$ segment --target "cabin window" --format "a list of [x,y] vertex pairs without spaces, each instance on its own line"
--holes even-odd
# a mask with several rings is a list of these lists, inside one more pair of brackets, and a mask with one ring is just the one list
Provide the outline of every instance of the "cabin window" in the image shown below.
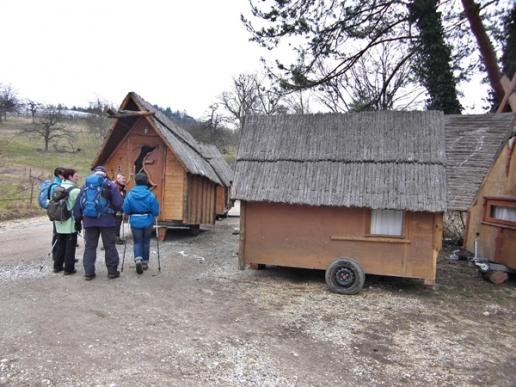
[[485,203],[484,220],[483,218],[484,223],[503,226],[516,227],[516,199],[511,198],[507,198],[487,197]]
[[404,212],[396,210],[372,210],[371,219],[371,224],[370,233],[373,235],[377,235],[394,236],[401,237],[403,234],[403,216]]

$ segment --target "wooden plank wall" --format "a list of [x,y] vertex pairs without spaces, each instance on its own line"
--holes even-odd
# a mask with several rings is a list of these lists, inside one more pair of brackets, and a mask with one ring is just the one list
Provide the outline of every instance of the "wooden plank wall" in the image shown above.
[[227,205],[226,204],[226,196],[227,188],[223,187],[224,186],[217,185],[216,188],[216,214],[219,215],[223,215],[225,214]]
[[128,155],[128,142],[126,136],[122,141],[115,149],[115,150],[110,156],[104,165],[106,169],[107,174],[110,179],[115,179],[118,172],[121,172],[129,178],[130,170],[130,163]]
[[164,198],[161,209],[161,219],[168,221],[183,221],[184,217],[184,198],[186,194],[185,190],[187,186],[186,181],[186,172],[174,153],[167,148],[165,171],[164,194]]
[[241,238],[240,252],[243,256],[245,264],[264,264],[319,269],[326,269],[335,258],[344,257],[356,259],[366,273],[425,279],[427,284],[435,281],[436,251],[440,242],[434,231],[435,226],[439,227],[443,214],[416,212],[406,212],[404,220],[404,235],[400,238],[388,238],[369,235],[370,221],[370,210],[363,208],[342,208],[287,205],[267,203],[246,202],[243,223],[241,202],[241,234],[243,225],[245,234]]
[[483,223],[485,200],[485,196],[495,196],[516,198],[516,150],[511,151],[507,143],[501,153],[486,177],[483,184],[480,189],[476,199],[468,212],[468,226],[466,232],[465,246],[468,251],[474,252],[474,243],[477,232],[480,234],[479,254],[495,262],[503,264],[511,268],[516,269],[516,229],[504,228]]
[[216,185],[205,177],[187,174],[188,187],[187,198],[188,206],[187,204],[186,224],[190,224],[194,225],[199,224],[214,224],[215,222]]

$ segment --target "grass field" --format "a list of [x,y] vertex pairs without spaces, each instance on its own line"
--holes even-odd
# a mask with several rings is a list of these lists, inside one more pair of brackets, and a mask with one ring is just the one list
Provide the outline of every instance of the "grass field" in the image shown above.
[[[100,140],[88,132],[85,122],[81,119],[70,120],[64,123],[66,128],[76,133],[77,137],[74,147],[81,150],[72,153],[70,147],[65,143],[50,143],[48,152],[43,152],[44,144],[42,138],[26,136],[20,133],[26,128],[33,124],[30,118],[20,117],[8,117],[7,121],[0,123],[0,220],[19,217],[44,214],[37,204],[37,196],[39,189],[39,181],[29,175],[43,180],[52,177],[53,170],[57,166],[71,167],[77,169],[82,180],[90,170],[90,165],[101,144]],[[32,184],[33,194],[32,206],[30,202]]]

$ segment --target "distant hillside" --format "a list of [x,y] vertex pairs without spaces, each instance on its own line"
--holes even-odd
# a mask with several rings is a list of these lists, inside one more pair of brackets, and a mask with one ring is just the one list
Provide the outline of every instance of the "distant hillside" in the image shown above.
[[153,106],[167,116],[171,120],[180,124],[192,124],[197,122],[194,118],[190,116],[184,111],[182,112],[178,110],[176,111],[172,111],[170,107],[164,108],[161,107],[157,105],[153,105]]

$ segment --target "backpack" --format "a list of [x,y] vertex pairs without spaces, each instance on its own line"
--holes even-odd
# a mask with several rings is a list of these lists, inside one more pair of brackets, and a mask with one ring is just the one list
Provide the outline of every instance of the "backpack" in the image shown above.
[[48,203],[47,212],[48,217],[52,221],[65,221],[69,219],[72,215],[72,211],[68,208],[67,203],[70,191],[76,187],[65,188],[61,185],[56,186]]
[[53,186],[57,185],[59,185],[51,180],[47,179],[40,184],[39,191],[38,202],[40,207],[44,209],[47,209],[49,200],[50,200],[50,193]]
[[109,200],[104,197],[103,193],[108,191],[110,189],[109,184],[109,180],[105,177],[94,174],[86,177],[85,184],[80,201],[80,205],[82,210],[83,216],[93,218],[98,218],[105,214],[113,214],[114,210],[110,206]]

